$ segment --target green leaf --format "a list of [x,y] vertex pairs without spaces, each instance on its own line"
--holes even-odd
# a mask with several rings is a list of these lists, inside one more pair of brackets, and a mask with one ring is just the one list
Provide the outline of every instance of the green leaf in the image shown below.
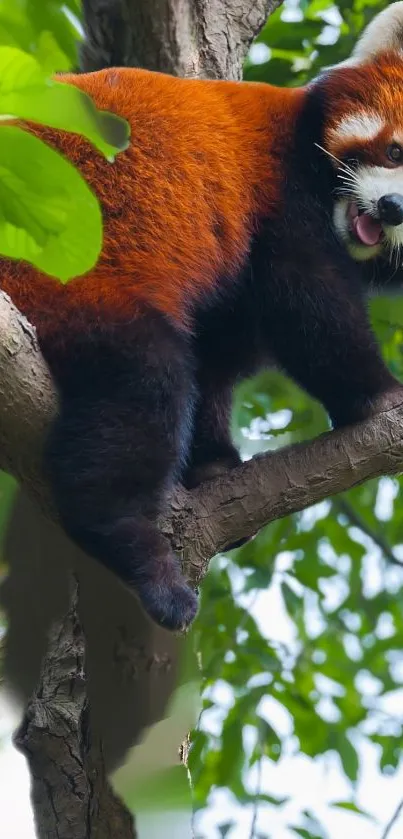
[[[296,562],[294,566],[294,577],[305,586],[315,591],[320,592],[318,583],[320,578],[327,578],[337,575],[337,570],[318,562],[317,556],[307,555]],[[315,542],[312,538],[312,533],[302,535],[310,537],[311,542]],[[298,536],[295,537],[296,545],[298,542]],[[313,544],[313,549],[316,549]]]
[[266,590],[270,582],[273,575],[273,569],[269,567],[267,568],[262,568],[258,567],[250,574],[246,578],[244,588],[243,590],[245,593],[251,590],[261,589]]
[[97,200],[76,169],[65,159],[34,136],[18,127],[2,125],[0,129],[0,252],[5,256],[25,260],[46,273],[66,281],[91,269],[99,256],[102,242],[101,214]]
[[108,112],[97,110],[90,97],[74,86],[49,79],[35,59],[21,51],[10,47],[2,47],[0,51],[0,113],[4,114],[3,119],[13,117],[43,124],[58,129],[80,134],[89,140],[109,159],[113,159],[117,151],[127,148],[130,131],[128,124],[125,120]]
[[245,759],[242,736],[243,732],[243,726],[241,720],[233,718],[230,723],[225,725],[222,738],[222,747],[217,764],[216,782],[218,786],[231,786],[235,779],[237,780],[244,763]]
[[382,772],[390,770],[396,770],[400,762],[402,753],[401,744],[401,737],[381,735],[377,734],[370,738],[381,747],[380,760],[380,768]]
[[294,591],[286,581],[281,582],[281,589],[287,611],[291,617],[295,617],[296,614],[301,610],[303,605],[300,596],[295,593]]
[[339,732],[337,739],[337,743],[336,747],[339,754],[343,769],[347,777],[354,783],[357,781],[359,766],[359,762],[356,750],[355,749],[347,737],[344,732]]
[[80,34],[77,28],[72,22],[66,12],[66,6],[78,19],[80,15],[79,0],[69,0],[65,3],[59,0],[5,0],[0,0],[0,45],[14,46],[32,54],[47,71],[65,71],[77,66],[77,43],[80,39]]
[[334,807],[350,811],[356,813],[365,817],[371,820],[374,820],[374,816],[358,807],[354,802],[348,801],[336,801],[331,803],[331,806]]
[[137,781],[134,789],[126,790],[126,796],[133,811],[138,812],[147,812],[185,810],[189,809],[191,796],[185,766],[178,765],[147,774],[143,781]]
[[274,761],[278,761],[281,755],[281,741],[273,727],[264,719],[258,715],[257,721],[258,735],[260,746],[264,754]]
[[236,822],[232,821],[228,822],[218,825],[217,826],[221,839],[226,839],[231,829],[236,826]]
[[33,51],[41,62],[43,58],[42,48],[44,35],[52,42],[52,47],[46,56],[48,66],[59,71],[67,69],[77,64],[77,41],[79,37],[78,31],[72,24],[65,11],[64,4],[58,0],[27,0],[26,7],[27,17],[30,23],[35,40]]
[[[289,796],[285,797],[271,795],[264,793],[250,793],[245,790],[238,797],[239,803],[243,805],[256,803],[257,801],[261,803],[269,804],[273,806],[281,806],[290,801]],[[260,753],[260,759],[262,756],[261,751]]]
[[[8,524],[9,519],[14,503],[16,493],[18,489],[15,479],[6,473],[0,471],[0,545],[2,545],[7,536]],[[0,569],[2,562],[2,556],[0,551]]]

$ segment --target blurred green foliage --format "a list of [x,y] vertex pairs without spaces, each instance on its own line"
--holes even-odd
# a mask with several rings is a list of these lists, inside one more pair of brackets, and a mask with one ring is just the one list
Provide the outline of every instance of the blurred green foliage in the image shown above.
[[81,13],[81,0],[67,0],[63,2],[59,0],[0,0],[0,46],[13,46],[33,55],[44,69],[49,73],[56,71],[60,72],[69,70],[76,64],[77,56],[77,42],[80,38],[80,32],[79,21]]
[[[373,17],[389,4],[384,0],[341,0],[337,4],[324,0],[292,0],[277,9],[257,37],[251,55],[245,63],[244,79],[264,81],[274,84],[292,86],[303,84],[315,77],[322,68],[335,64],[345,59],[350,55],[360,33]],[[258,57],[260,63],[254,63],[253,54]]]
[[[247,771],[260,761],[277,763],[285,755],[302,753],[312,758],[334,751],[339,755],[340,767],[351,783],[351,800],[334,804],[361,813],[354,799],[360,768],[355,744],[358,731],[378,746],[380,771],[392,775],[401,761],[403,715],[393,717],[381,709],[382,699],[403,685],[403,671],[399,663],[403,642],[403,479],[376,479],[300,514],[272,523],[247,545],[225,557],[217,557],[202,588],[202,607],[193,639],[202,661],[204,702],[190,757],[195,808],[206,809],[212,792],[225,787],[241,805],[249,805],[257,799],[251,792]],[[242,385],[237,395],[234,416],[235,431],[247,456],[257,447],[247,443],[251,428],[261,448],[273,448],[319,434],[328,424],[321,408],[281,375],[267,373]],[[403,300],[380,299],[372,303],[373,322],[392,370],[403,379]],[[272,591],[288,618],[290,642],[272,638],[273,620],[256,619],[253,608],[259,598]],[[269,695],[290,715],[290,733],[283,737],[276,729],[278,713],[262,713],[262,700]],[[229,688],[232,700],[227,714],[216,686]],[[310,839],[329,834],[313,832],[302,822],[300,835]],[[218,732],[203,721],[214,711],[220,720]],[[262,806],[271,802],[266,788],[260,795]],[[272,796],[272,806],[280,807],[287,803]],[[252,745],[245,747],[245,729]]]
[[[351,836],[357,819],[365,815],[355,801],[360,774],[359,737],[364,736],[377,746],[380,772],[393,775],[401,761],[403,715],[390,715],[383,709],[382,700],[403,685],[403,670],[399,664],[403,642],[403,479],[387,478],[372,481],[302,513],[270,524],[249,544],[227,556],[217,557],[203,586],[202,607],[193,639],[202,663],[204,703],[190,755],[197,839],[207,839],[199,816],[207,811],[218,790],[226,790],[234,802],[254,812],[257,803],[263,815],[251,837],[271,837],[262,824],[269,824],[273,808],[287,808],[288,799],[271,796],[266,784],[256,785],[257,767],[268,768],[290,755],[302,754],[314,759],[337,753],[340,769],[350,784],[350,798],[333,802],[333,807],[351,811]],[[336,6],[326,0],[303,1],[278,8],[257,38],[245,66],[245,78],[283,85],[300,85],[312,78],[322,67],[344,60],[350,53],[364,25],[388,3],[343,0]],[[237,391],[234,410],[234,436],[246,456],[314,436],[329,427],[323,409],[279,373],[267,372],[243,384]],[[403,299],[381,298],[371,302],[372,319],[389,366],[398,377],[403,378]],[[311,839],[335,839],[312,813],[301,811],[299,820],[289,824],[289,834]],[[282,641],[268,609],[274,602],[276,614],[286,615],[287,639]],[[237,826],[236,813],[230,822],[227,817],[215,835],[231,838]],[[279,730],[279,709],[287,713],[288,733]]]

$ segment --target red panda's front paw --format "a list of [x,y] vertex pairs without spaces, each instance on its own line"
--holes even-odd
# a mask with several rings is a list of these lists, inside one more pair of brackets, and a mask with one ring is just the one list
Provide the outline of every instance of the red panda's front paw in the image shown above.
[[197,613],[198,607],[198,598],[195,592],[184,582],[179,579],[171,583],[156,583],[151,581],[137,587],[140,600],[147,614],[159,625],[163,628],[172,631],[184,631],[191,625]]

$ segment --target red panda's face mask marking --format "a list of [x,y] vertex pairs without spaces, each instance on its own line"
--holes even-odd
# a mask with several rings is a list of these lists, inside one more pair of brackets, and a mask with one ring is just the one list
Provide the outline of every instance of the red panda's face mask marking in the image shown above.
[[403,264],[403,2],[397,2],[390,5],[368,26],[350,58],[330,71],[325,82],[325,93],[328,109],[324,130],[323,151],[331,159],[339,183],[334,196],[333,221],[336,232],[352,256],[358,260],[370,260],[383,252],[395,266]]
[[[333,220],[336,231],[353,257],[359,260],[366,260],[375,257],[382,251],[386,252],[391,262],[401,264],[403,257],[403,160],[398,162],[392,167],[364,160],[351,164],[347,162],[339,166],[337,172],[340,183],[334,203]],[[399,143],[395,142],[390,145],[396,155],[401,148]]]

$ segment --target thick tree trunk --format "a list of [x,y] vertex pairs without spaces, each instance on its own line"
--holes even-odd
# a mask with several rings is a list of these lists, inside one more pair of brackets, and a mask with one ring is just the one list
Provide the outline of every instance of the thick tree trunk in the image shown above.
[[118,64],[143,67],[180,76],[235,79],[241,79],[243,62],[250,43],[270,14],[283,0],[148,0],[148,2],[132,0],[82,0],[86,18],[86,41],[81,52],[81,65],[87,71]]

